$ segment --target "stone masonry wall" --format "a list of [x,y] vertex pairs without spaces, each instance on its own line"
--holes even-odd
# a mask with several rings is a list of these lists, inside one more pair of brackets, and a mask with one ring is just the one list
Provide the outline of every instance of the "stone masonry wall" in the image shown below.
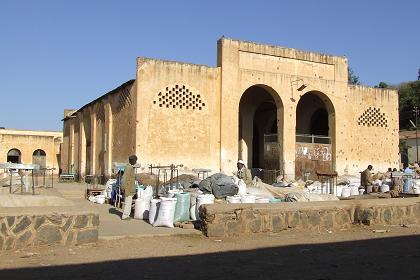
[[95,214],[86,214],[70,215],[53,213],[46,215],[20,215],[16,216],[10,215],[6,215],[0,216],[0,251],[5,250],[13,250],[31,246],[54,245],[70,245],[90,243],[96,243],[98,238],[99,215]]
[[247,234],[270,233],[275,233],[292,228],[311,230],[336,230],[349,228],[355,224],[363,223],[368,225],[377,224],[385,225],[396,224],[411,224],[420,223],[420,199],[416,198],[403,199],[368,199],[361,201],[308,202],[302,203],[256,204],[215,204],[203,206],[200,211],[200,215],[203,221],[203,233],[209,237],[229,237]]

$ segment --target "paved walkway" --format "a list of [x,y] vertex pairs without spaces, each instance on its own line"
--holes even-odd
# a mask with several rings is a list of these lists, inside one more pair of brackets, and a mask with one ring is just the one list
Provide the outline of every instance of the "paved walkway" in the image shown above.
[[132,219],[128,221],[122,221],[121,218],[122,210],[107,204],[95,204],[84,199],[84,195],[86,188],[86,184],[74,183],[58,183],[53,187],[66,198],[70,199],[74,202],[81,205],[88,205],[96,210],[99,214],[100,223],[99,230],[99,239],[116,239],[134,237],[166,236],[183,235],[201,235],[201,231],[190,229],[155,227],[151,226],[147,221]]

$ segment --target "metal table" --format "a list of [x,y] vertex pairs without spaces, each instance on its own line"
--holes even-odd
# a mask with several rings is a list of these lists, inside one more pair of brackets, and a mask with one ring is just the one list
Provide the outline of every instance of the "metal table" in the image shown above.
[[27,182],[26,178],[28,177],[28,173],[31,172],[32,174],[32,194],[35,195],[35,191],[34,172],[36,170],[40,170],[40,166],[37,164],[30,164],[10,163],[1,163],[0,165],[0,169],[6,169],[9,171],[10,175],[10,180],[9,193],[12,193],[12,171],[15,170],[21,171],[25,172],[21,176],[21,192],[24,193],[24,181]]

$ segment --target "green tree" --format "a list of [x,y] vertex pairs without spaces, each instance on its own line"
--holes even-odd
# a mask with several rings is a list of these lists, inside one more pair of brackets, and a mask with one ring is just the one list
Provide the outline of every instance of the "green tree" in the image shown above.
[[399,111],[400,125],[400,129],[413,129],[409,121],[410,120],[414,121],[415,116],[413,110],[415,106],[420,107],[420,80],[415,81],[402,83],[398,86],[399,100]]
[[359,76],[357,76],[354,72],[352,68],[348,67],[348,83],[354,85],[359,85],[361,84]]
[[381,82],[376,86],[374,87],[377,88],[389,88],[390,87],[387,83],[383,82]]

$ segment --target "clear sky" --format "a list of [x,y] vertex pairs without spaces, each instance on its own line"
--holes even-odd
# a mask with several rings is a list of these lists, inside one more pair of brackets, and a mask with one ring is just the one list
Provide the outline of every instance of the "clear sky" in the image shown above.
[[416,79],[420,64],[420,0],[392,0],[314,1],[306,0],[294,1],[200,0],[182,1],[74,0],[69,1],[47,0],[0,0],[0,126],[23,129],[61,130],[64,108],[77,108],[135,77],[136,57],[141,56],[210,65],[216,65],[216,42],[221,36],[337,55],[346,55],[350,65],[364,84],[373,86],[382,81],[393,84]]

